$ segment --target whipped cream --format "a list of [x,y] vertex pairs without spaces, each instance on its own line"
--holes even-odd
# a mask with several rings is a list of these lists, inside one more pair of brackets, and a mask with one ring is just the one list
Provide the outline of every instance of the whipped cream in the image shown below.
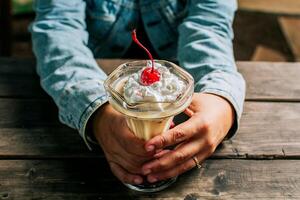
[[143,85],[140,80],[141,74],[144,68],[137,72],[129,76],[127,81],[124,87],[124,97],[128,103],[135,103],[147,101],[158,102],[171,102],[175,100],[186,89],[186,85],[182,79],[176,75],[170,72],[169,69],[163,66],[159,63],[155,63],[155,68],[159,71],[160,75],[160,80],[148,86]]

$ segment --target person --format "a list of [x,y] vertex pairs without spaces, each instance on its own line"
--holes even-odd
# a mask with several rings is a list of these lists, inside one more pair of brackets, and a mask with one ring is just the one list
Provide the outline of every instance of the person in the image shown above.
[[[245,82],[242,76],[237,71],[234,59],[232,45],[233,34],[232,25],[237,4],[236,0],[160,0],[124,0],[120,1],[110,0],[74,0],[70,1],[60,0],[36,0],[35,5],[36,17],[30,28],[32,35],[33,49],[37,59],[37,72],[40,77],[42,87],[54,100],[59,109],[59,118],[61,122],[78,130],[90,149],[92,143],[96,141],[102,148],[112,171],[117,178],[126,183],[139,184],[143,182],[143,175],[151,183],[177,176],[201,163],[214,152],[216,148],[224,139],[229,138],[236,132],[241,115],[245,96]],[[124,117],[112,108],[108,101],[103,85],[106,75],[96,63],[95,58],[122,58],[132,47],[131,30],[136,27],[139,36],[143,28],[153,50],[159,58],[170,59],[177,59],[180,66],[192,74],[195,80],[195,89],[191,105],[183,112],[190,118],[166,132],[147,141],[137,139],[127,126]],[[166,147],[176,147],[172,149]]]

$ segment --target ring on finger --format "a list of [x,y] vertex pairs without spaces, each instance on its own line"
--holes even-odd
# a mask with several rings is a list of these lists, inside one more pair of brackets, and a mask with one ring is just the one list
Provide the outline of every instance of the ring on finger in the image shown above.
[[203,168],[202,167],[202,166],[196,156],[192,157],[192,158],[195,163],[195,166],[199,169]]

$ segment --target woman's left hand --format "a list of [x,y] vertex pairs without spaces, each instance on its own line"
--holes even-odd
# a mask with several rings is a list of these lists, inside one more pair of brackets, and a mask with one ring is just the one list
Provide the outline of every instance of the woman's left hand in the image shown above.
[[235,113],[233,108],[229,102],[223,98],[214,94],[202,93],[195,93],[191,105],[184,111],[190,118],[186,121],[169,130],[163,134],[150,139],[145,145],[146,150],[152,150],[153,148],[156,150],[161,150],[169,146],[177,145],[175,149],[171,150],[164,150],[157,154],[153,160],[144,164],[142,168],[143,174],[146,175],[149,182],[154,182],[174,177],[195,167],[196,165],[194,157],[201,163],[214,152],[216,148],[222,141],[230,129],[235,119]]

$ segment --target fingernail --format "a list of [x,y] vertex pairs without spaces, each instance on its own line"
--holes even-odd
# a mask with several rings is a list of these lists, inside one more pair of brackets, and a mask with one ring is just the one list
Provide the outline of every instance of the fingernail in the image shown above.
[[153,176],[149,176],[148,179],[149,182],[152,183],[157,181],[157,178]]
[[170,129],[174,128],[175,126],[175,124],[172,120],[170,127]]
[[150,145],[146,147],[146,151],[148,152],[153,151],[155,147],[153,146],[155,145]]
[[144,175],[150,174],[151,172],[151,170],[149,169],[144,169],[143,172]]
[[135,184],[141,184],[142,182],[143,181],[139,178],[135,178],[134,181]]

